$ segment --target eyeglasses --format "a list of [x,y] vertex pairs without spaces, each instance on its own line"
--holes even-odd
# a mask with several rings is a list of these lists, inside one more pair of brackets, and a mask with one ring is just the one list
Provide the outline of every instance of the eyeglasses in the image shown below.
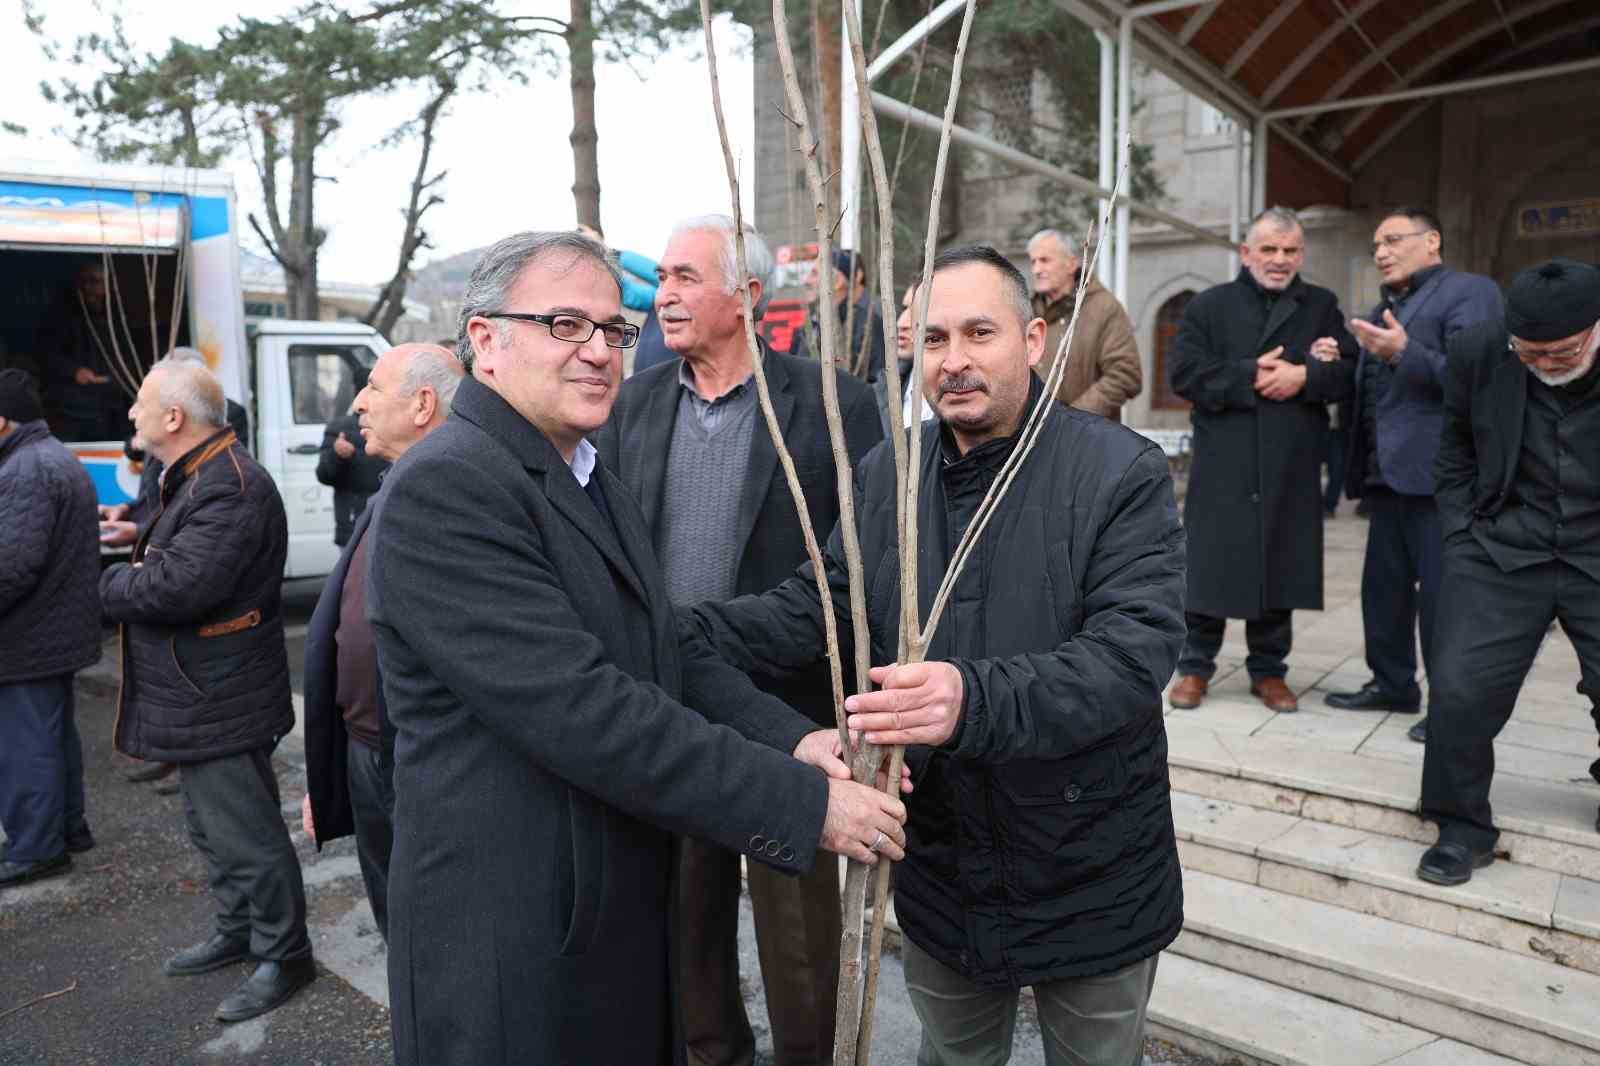
[[599,323],[584,317],[570,314],[544,314],[501,312],[482,313],[479,317],[489,319],[503,319],[536,323],[546,326],[554,338],[561,341],[580,344],[589,341],[597,330],[602,332],[606,346],[619,349],[631,348],[638,342],[640,329],[632,324],[611,322]]
[[1519,345],[1515,339],[1508,340],[1507,350],[1524,363],[1542,359],[1552,360],[1558,362],[1568,362],[1578,359],[1586,350],[1594,328],[1590,328],[1576,344],[1560,349],[1546,349],[1538,350],[1525,348]]
[[1371,245],[1371,252],[1374,257],[1383,247],[1394,248],[1409,238],[1420,236],[1433,231],[1429,230],[1422,230],[1385,236],[1380,242],[1376,242]]

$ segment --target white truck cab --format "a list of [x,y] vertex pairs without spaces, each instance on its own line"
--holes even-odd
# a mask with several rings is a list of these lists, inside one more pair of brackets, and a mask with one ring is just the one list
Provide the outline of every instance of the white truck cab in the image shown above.
[[152,166],[38,163],[0,159],[0,369],[17,365],[35,376],[52,430],[87,466],[102,504],[129,503],[139,491],[140,477],[124,449],[131,428],[125,414],[144,369],[176,345],[196,349],[249,419],[246,446],[276,481],[285,504],[290,538],[286,579],[327,575],[337,560],[332,490],[315,480],[318,453],[327,421],[347,412],[354,397],[356,369],[371,366],[389,345],[374,328],[358,323],[261,319],[246,328],[232,177],[221,171]]
[[355,385],[357,369],[369,370],[388,345],[373,328],[359,323],[295,321],[264,319],[253,324],[250,334],[254,405],[251,419],[255,438],[254,455],[278,485],[288,517],[289,539],[287,577],[319,576],[331,572],[340,551],[333,541],[335,525],[332,491],[315,478],[326,422],[347,412],[357,391]]

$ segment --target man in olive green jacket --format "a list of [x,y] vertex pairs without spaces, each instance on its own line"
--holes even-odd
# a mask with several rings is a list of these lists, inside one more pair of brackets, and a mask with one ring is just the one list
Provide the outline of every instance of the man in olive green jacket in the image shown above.
[[[1092,277],[1087,282],[1081,312],[1057,394],[1060,402],[1119,421],[1122,405],[1140,393],[1142,386],[1142,367],[1131,320],[1117,298]],[[1082,263],[1074,240],[1059,231],[1046,228],[1032,237],[1027,245],[1034,284],[1033,308],[1048,324],[1045,352],[1036,373],[1047,379],[1074,310]]]

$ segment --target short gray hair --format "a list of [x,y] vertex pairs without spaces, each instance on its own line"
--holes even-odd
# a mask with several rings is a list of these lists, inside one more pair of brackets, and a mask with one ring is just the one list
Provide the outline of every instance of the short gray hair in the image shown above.
[[425,346],[417,349],[410,354],[400,386],[401,396],[412,396],[425,387],[431,388],[436,396],[441,417],[448,417],[454,396],[463,377],[463,363],[453,354],[443,347]]
[[1270,206],[1255,215],[1250,221],[1245,233],[1247,242],[1258,225],[1265,223],[1273,231],[1285,231],[1295,229],[1303,229],[1303,224],[1297,213],[1291,208],[1280,206]]
[[1079,258],[1079,249],[1075,240],[1064,232],[1054,228],[1045,228],[1034,234],[1026,243],[1026,247],[1030,254],[1035,244],[1045,238],[1052,238],[1057,241],[1064,254],[1073,258]]
[[214,428],[226,426],[226,399],[221,384],[206,364],[203,355],[191,348],[179,348],[155,363],[149,371],[164,370],[157,392],[157,400],[163,409],[176,406],[184,411],[186,420]]
[[456,355],[467,371],[472,369],[474,355],[466,326],[471,318],[503,310],[509,292],[525,268],[547,255],[569,253],[573,260],[584,258],[591,260],[604,269],[621,291],[622,281],[619,269],[604,246],[581,234],[571,231],[527,231],[504,238],[485,251],[469,277],[458,316]]
[[[732,294],[737,291],[737,254],[734,236],[734,218],[724,214],[709,214],[682,219],[674,226],[671,234],[674,238],[687,232],[717,232],[725,238],[719,256],[719,264],[724,280],[724,292]],[[749,278],[762,284],[762,296],[754,308],[754,317],[758,320],[763,316],[771,296],[771,284],[775,266],[775,259],[769,245],[754,227],[746,223],[744,227],[744,241]]]

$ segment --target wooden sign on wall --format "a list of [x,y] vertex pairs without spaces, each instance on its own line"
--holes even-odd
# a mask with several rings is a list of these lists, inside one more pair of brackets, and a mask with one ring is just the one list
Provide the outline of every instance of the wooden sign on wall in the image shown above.
[[1541,239],[1553,237],[1600,235],[1600,197],[1525,205],[1518,209],[1518,237],[1526,239]]

